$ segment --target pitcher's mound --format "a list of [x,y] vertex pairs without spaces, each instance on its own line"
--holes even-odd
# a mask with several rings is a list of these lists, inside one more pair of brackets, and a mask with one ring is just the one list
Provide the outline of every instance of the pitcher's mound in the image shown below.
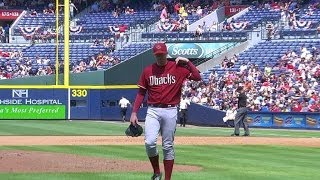
[[[152,172],[151,164],[147,161],[119,160],[93,157],[59,153],[44,152],[32,151],[18,151],[0,150],[0,172]],[[193,171],[199,171],[203,168],[197,166],[175,165],[174,167],[174,171],[184,171],[188,172]],[[162,163],[160,167],[163,167]]]

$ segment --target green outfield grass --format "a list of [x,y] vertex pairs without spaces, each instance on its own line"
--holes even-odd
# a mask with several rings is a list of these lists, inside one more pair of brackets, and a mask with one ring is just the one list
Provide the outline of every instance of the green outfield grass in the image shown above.
[[[270,146],[262,146],[216,145],[198,146],[180,145],[176,147],[176,164],[196,165],[203,167],[202,171],[193,173],[181,172],[174,172],[172,180],[214,180],[218,179],[225,180],[282,180],[286,179],[293,180],[313,180],[320,179],[319,169],[320,165],[320,148],[302,147]],[[73,121],[0,121],[0,135],[108,135],[124,135],[123,131],[129,125],[121,123]],[[145,150],[143,145],[137,146],[116,146],[111,146],[0,146],[0,150],[27,150],[51,152],[60,152],[90,156],[112,158],[117,159],[142,160],[149,164],[146,157]],[[115,180],[145,180],[150,179],[151,173],[140,173],[135,173],[9,173],[0,173],[0,178],[5,180],[18,179],[29,180],[33,179],[42,180],[94,180],[98,179]],[[229,136],[232,131],[231,128],[192,127],[183,128],[177,127],[177,136]],[[287,137],[319,137],[319,131],[291,130],[252,129],[252,136]]]
[[[32,135],[36,136],[53,135],[124,135],[124,130],[128,127],[128,123],[112,122],[77,121],[22,121],[20,120],[18,121],[0,120],[0,135]],[[320,137],[320,131],[300,130],[276,129],[255,129],[251,128],[251,132],[252,136],[280,137]],[[177,136],[229,136],[233,132],[232,128],[199,127],[191,126],[192,127],[182,128],[178,127],[176,132]]]
[[[197,165],[204,168],[201,172],[191,173],[174,173],[172,180],[194,180],[221,179],[228,180],[236,179],[251,180],[288,179],[292,180],[311,179],[315,180],[320,178],[318,170],[320,165],[320,148],[285,147],[265,146],[176,146],[176,164],[182,164]],[[48,151],[51,152],[60,152],[102,157],[122,159],[142,160],[146,160],[144,146],[42,146],[20,147],[0,147],[0,149]],[[53,173],[29,174],[24,173],[6,174],[0,173],[0,179],[44,179],[48,180],[77,179],[85,180],[89,179],[132,180],[141,180],[150,178],[150,173],[69,173],[57,174]]]

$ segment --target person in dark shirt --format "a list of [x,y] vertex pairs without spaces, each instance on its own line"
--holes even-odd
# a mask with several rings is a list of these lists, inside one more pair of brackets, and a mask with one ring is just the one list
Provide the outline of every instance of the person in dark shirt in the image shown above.
[[238,96],[238,107],[236,115],[235,114],[234,127],[235,127],[234,132],[231,136],[239,136],[240,132],[240,123],[242,124],[245,132],[246,133],[242,136],[248,136],[250,135],[248,126],[247,117],[248,110],[247,105],[247,97],[245,93],[245,89],[242,87],[238,87],[237,92],[238,90],[239,95]]

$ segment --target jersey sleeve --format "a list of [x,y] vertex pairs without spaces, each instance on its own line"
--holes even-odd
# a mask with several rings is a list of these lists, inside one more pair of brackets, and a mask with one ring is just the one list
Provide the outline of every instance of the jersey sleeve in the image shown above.
[[148,84],[146,76],[146,71],[144,70],[141,75],[137,84],[140,88],[147,89]]
[[201,76],[199,70],[195,67],[191,61],[188,61],[188,68],[190,72],[187,78],[191,80],[199,81],[201,80]]

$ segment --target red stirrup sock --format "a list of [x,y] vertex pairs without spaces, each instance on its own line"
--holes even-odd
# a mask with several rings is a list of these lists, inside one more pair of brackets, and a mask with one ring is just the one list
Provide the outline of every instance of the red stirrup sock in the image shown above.
[[159,160],[159,155],[153,157],[149,157],[149,159],[153,168],[154,172],[154,174],[159,174],[160,173]]
[[165,173],[165,180],[171,180],[171,176],[173,168],[174,160],[174,159],[172,160],[163,160]]

